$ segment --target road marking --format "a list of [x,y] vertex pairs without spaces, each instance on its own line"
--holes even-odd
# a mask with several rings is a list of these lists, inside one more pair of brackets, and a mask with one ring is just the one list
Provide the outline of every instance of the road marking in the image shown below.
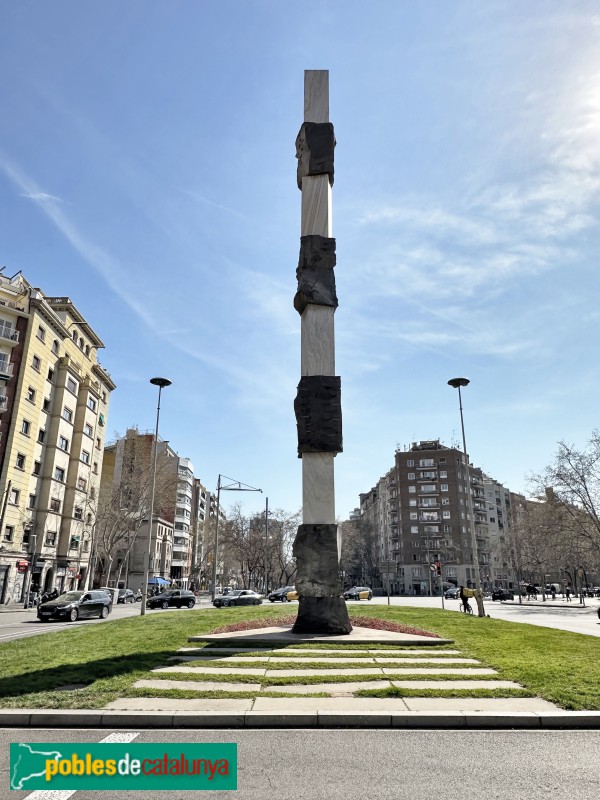
[[[25,797],[24,800],[68,800],[75,794],[77,790],[36,790]],[[113,732],[106,737],[99,743],[129,743],[139,736],[140,732]]]

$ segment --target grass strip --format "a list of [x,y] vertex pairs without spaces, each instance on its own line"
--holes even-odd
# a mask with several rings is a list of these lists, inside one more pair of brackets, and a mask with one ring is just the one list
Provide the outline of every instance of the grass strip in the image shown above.
[[399,697],[420,697],[453,698],[467,697],[471,698],[488,698],[535,697],[536,694],[525,689],[508,688],[486,689],[482,688],[472,689],[415,689],[391,687],[387,689],[365,689],[354,691],[354,697],[390,698]]
[[[165,666],[169,657],[188,644],[188,635],[209,633],[219,626],[252,620],[260,626],[261,620],[289,616],[289,610],[263,607],[162,612],[138,617],[107,621],[100,624],[86,623],[71,629],[0,644],[0,708],[99,708],[124,693],[136,681],[156,668]],[[383,620],[426,629],[454,642],[451,647],[496,669],[499,674],[492,677],[514,681],[539,696],[567,710],[600,710],[600,663],[597,637],[488,618],[480,618],[432,608],[369,606],[369,615]],[[59,691],[65,684],[83,684],[84,688],[73,691]],[[288,683],[289,678],[276,678],[276,684]],[[248,676],[248,682],[264,682],[254,676]],[[221,676],[211,675],[202,679],[214,681]],[[310,676],[321,683],[324,675]],[[327,676],[328,681],[336,679],[347,676]],[[394,675],[384,675],[385,680],[394,680]],[[589,615],[590,626],[598,621]],[[442,648],[432,647],[432,652],[440,652]],[[446,678],[436,674],[435,681]],[[350,606],[350,618],[356,616]],[[372,676],[359,676],[364,681]],[[187,680],[195,673],[186,673]]]

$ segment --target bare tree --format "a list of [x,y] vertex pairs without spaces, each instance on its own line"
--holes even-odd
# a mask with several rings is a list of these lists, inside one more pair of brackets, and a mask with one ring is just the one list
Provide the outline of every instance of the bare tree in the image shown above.
[[342,543],[341,570],[345,573],[346,581],[356,585],[368,584],[370,586],[379,585],[380,580],[378,546],[378,537],[373,523],[363,518],[353,520],[342,523]]

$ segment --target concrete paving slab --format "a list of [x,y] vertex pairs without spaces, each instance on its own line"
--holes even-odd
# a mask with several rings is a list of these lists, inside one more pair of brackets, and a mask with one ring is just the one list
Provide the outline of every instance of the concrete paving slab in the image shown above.
[[555,705],[540,698],[471,698],[467,697],[455,698],[424,698],[404,697],[407,708],[412,711],[439,711],[484,712],[536,712],[558,710]]
[[292,626],[276,626],[272,627],[253,629],[241,632],[196,635],[188,637],[188,642],[226,643],[230,646],[243,644],[247,646],[256,646],[257,644],[286,645],[302,642],[302,643],[315,642],[341,645],[350,644],[417,644],[425,646],[439,646],[443,644],[453,644],[452,640],[379,630],[355,626],[350,634],[336,636],[321,634],[298,634],[292,633]]
[[138,680],[133,684],[133,688],[149,688],[165,690],[175,689],[195,691],[257,692],[261,691],[261,684],[251,683],[219,682],[190,681],[182,680]]
[[149,711],[180,711],[215,715],[220,713],[235,714],[243,714],[252,708],[253,700],[229,698],[223,699],[180,699],[167,697],[163,698],[151,697],[153,698],[120,698],[106,705],[106,710]]
[[375,667],[366,669],[355,668],[343,669],[292,669],[283,669],[271,670],[267,669],[265,673],[266,677],[284,677],[297,676],[301,677],[310,676],[320,676],[325,678],[329,675],[346,675],[350,676],[355,675],[383,675],[384,670]]
[[348,696],[352,696],[352,693],[361,689],[385,689],[390,688],[391,684],[389,681],[361,681],[359,682],[325,683],[317,684],[300,684],[280,686],[269,686],[263,687],[262,691],[273,691],[283,693],[313,694],[326,692],[332,695]]
[[407,656],[422,655],[434,655],[441,658],[444,655],[452,656],[453,655],[461,655],[461,651],[454,649],[445,649],[439,652],[432,653],[432,649],[411,649],[397,647],[399,648],[387,649],[370,649],[367,651],[370,655],[383,657],[388,654],[395,655],[402,655],[404,652]]
[[392,680],[391,685],[398,688],[413,689],[432,689],[437,690],[444,689],[448,690],[463,689],[524,689],[521,685],[512,681],[492,680],[448,680],[444,681],[426,680]]
[[457,658],[451,657],[447,658],[427,657],[422,658],[402,657],[393,658],[389,657],[377,658],[373,659],[378,665],[379,663],[388,665],[393,663],[404,664],[413,663],[427,665],[434,664],[438,665],[445,664],[480,664],[481,662],[476,659],[466,658]]
[[479,668],[475,667],[463,668],[458,667],[452,668],[429,668],[411,667],[399,668],[382,668],[383,674],[388,675],[414,674],[419,675],[439,675],[443,674],[454,675],[494,675],[498,673],[495,670],[490,668]]
[[180,666],[172,666],[153,669],[152,672],[157,673],[173,672],[176,673],[187,673],[215,675],[243,675],[264,676],[267,670],[263,668],[234,668],[225,667],[221,668],[197,667],[182,665]]

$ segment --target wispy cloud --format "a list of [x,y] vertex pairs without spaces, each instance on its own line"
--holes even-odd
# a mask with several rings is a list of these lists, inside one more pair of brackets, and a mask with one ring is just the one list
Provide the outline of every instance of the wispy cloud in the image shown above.
[[19,195],[25,198],[34,200],[40,203],[45,202],[63,202],[61,198],[57,196],[43,192],[24,192]]
[[246,219],[245,215],[230,207],[218,203],[209,199],[195,191],[186,189],[180,189],[180,191],[197,201],[242,219]]

